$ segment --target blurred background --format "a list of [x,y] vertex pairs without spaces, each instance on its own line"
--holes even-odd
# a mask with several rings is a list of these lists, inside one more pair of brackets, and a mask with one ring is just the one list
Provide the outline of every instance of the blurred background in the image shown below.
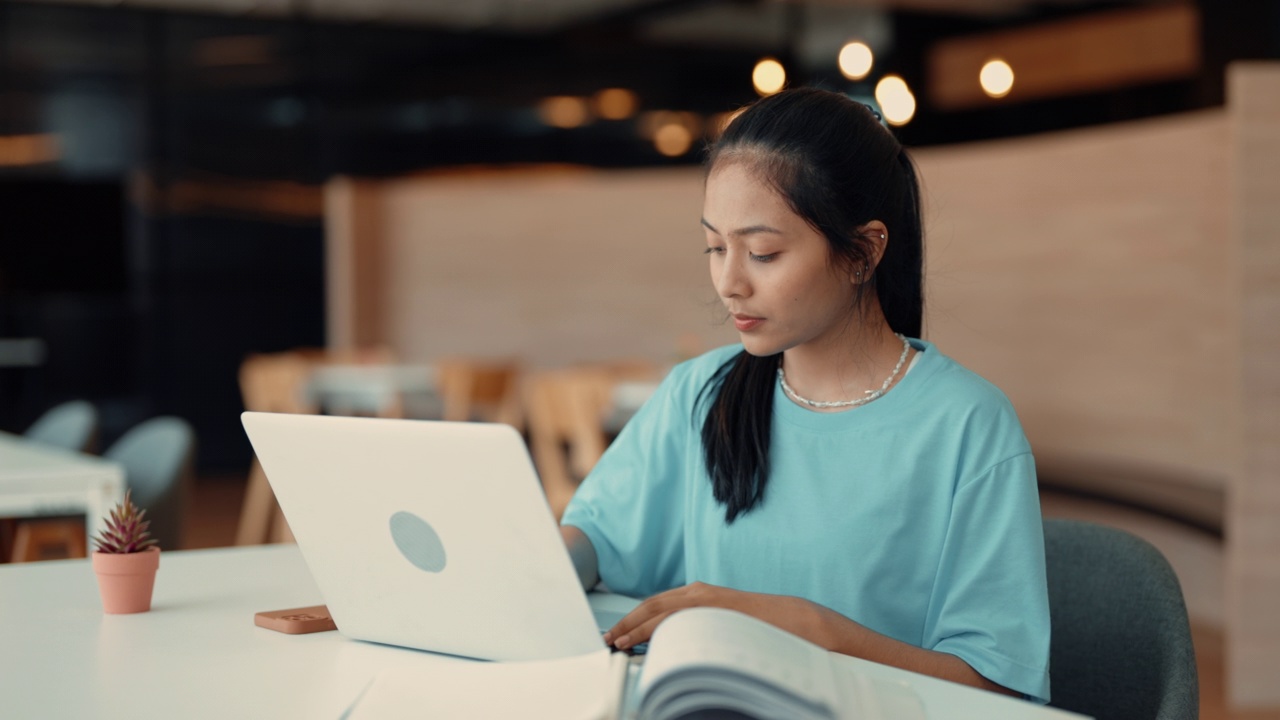
[[556,507],[670,364],[735,339],[706,280],[700,227],[702,149],[740,106],[786,85],[819,85],[876,105],[919,162],[924,183],[928,250],[927,337],[1009,393],[1036,449],[1047,513],[1117,523],[1155,542],[1179,571],[1196,631],[1205,717],[1280,717],[1280,406],[1280,4],[1272,0],[1103,2],[1076,0],[194,0],[1,2],[0,7],[0,430],[19,435],[55,405],[81,399],[97,408],[96,449],[107,448],[149,417],[178,416],[197,438],[183,546],[202,547],[280,538],[245,526],[254,501],[253,457],[237,416],[246,408],[511,421],[526,432],[545,483]]

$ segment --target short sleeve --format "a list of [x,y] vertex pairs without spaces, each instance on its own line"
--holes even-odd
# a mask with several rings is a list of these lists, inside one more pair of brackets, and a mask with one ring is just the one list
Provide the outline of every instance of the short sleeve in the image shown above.
[[1043,533],[1033,458],[1029,452],[1004,460],[957,490],[924,630],[923,647],[959,656],[984,677],[1043,704],[1049,701],[1048,665],[1050,630]]
[[563,515],[562,524],[577,527],[589,538],[597,556],[600,579],[611,591],[640,598],[684,584],[684,507],[686,500],[683,478],[691,425],[691,403],[680,398],[685,373],[680,366],[663,381],[655,393],[623,429],[576,492]]

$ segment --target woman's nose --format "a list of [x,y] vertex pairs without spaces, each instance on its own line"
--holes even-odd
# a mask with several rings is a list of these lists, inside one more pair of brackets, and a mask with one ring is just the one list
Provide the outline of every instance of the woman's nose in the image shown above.
[[744,297],[750,295],[750,287],[740,262],[737,258],[731,255],[723,258],[715,282],[718,294],[723,298]]

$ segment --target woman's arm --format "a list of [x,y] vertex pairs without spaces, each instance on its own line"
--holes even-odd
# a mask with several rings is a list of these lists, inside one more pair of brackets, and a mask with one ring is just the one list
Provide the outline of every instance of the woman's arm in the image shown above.
[[560,531],[576,572],[584,589],[589,591],[599,583],[598,562],[594,547],[585,533],[578,528],[570,525],[561,525]]
[[727,608],[753,616],[829,650],[979,688],[1016,696],[1020,694],[988,680],[957,656],[916,647],[876,632],[828,608],[797,597],[746,592],[700,583],[695,583],[650,597],[605,634],[605,641],[623,650],[648,640],[659,623],[672,613],[689,607],[708,606]]
[[815,616],[811,621],[815,627],[816,643],[832,651],[991,691],[1021,697],[1018,693],[989,680],[977,672],[965,661],[956,655],[925,649],[897,640],[876,632],[826,607],[800,600],[810,606],[809,612]]

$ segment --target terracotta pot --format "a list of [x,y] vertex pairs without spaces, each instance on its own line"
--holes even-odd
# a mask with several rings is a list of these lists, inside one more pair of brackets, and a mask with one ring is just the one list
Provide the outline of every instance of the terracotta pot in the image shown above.
[[100,594],[105,612],[109,614],[123,614],[144,612],[150,609],[155,577],[159,564],[160,551],[156,546],[139,553],[115,554],[92,552],[92,565],[97,576]]

